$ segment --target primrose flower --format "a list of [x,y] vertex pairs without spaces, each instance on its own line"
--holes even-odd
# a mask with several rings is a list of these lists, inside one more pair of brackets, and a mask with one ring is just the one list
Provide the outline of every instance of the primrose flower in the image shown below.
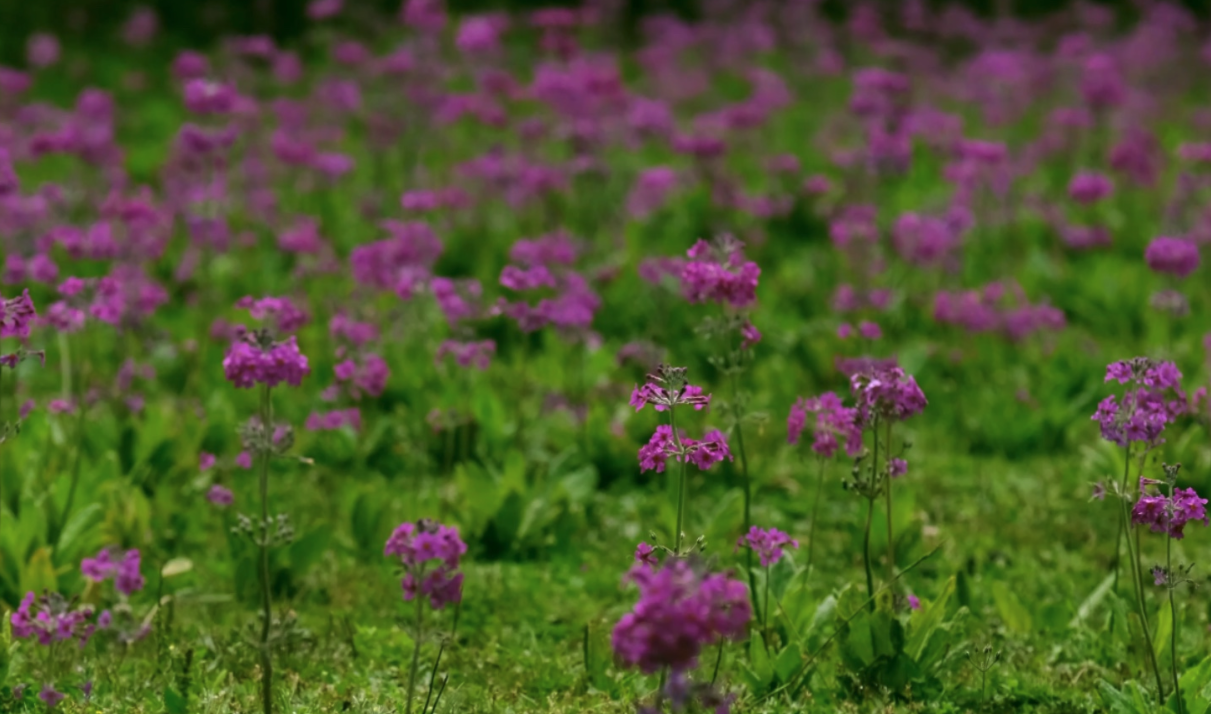
[[457,572],[461,556],[466,553],[467,547],[460,537],[456,528],[445,526],[427,519],[422,519],[416,523],[406,522],[398,526],[386,542],[383,555],[397,558],[403,567],[405,572],[402,582],[403,598],[409,602],[419,595],[429,598],[431,606],[435,609],[442,609],[445,605],[461,601],[462,572]]
[[735,640],[743,637],[752,614],[747,589],[744,584],[726,574],[703,572],[700,565],[684,559],[670,559],[661,569],[653,569],[639,563],[629,571],[625,580],[635,584],[641,595],[633,610],[622,618],[614,628],[611,639],[614,650],[623,662],[646,673],[653,673],[667,667],[674,672],[683,672],[694,667],[703,648],[723,639]]
[[746,545],[759,554],[761,567],[770,567],[777,563],[782,557],[786,546],[797,549],[799,545],[798,541],[789,537],[789,535],[774,528],[764,530],[752,525],[749,533],[739,539],[737,543],[738,548]]

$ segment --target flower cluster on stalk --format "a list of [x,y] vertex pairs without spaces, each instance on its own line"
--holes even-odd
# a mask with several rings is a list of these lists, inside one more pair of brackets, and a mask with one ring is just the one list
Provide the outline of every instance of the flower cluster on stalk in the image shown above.
[[404,569],[404,576],[401,582],[404,600],[410,601],[419,596],[428,598],[433,609],[442,609],[448,604],[461,602],[463,575],[458,569],[461,557],[466,553],[467,547],[460,537],[456,528],[443,525],[427,519],[423,519],[415,523],[405,522],[397,527],[387,541],[384,550],[385,557],[396,557]]
[[1121,398],[1111,395],[1102,400],[1091,418],[1099,424],[1102,438],[1123,447],[1140,442],[1150,449],[1161,443],[1163,430],[1188,410],[1185,396],[1180,385],[1182,374],[1172,362],[1158,361],[1143,356],[1130,360],[1114,362],[1107,367],[1105,382],[1115,381],[1127,387]]

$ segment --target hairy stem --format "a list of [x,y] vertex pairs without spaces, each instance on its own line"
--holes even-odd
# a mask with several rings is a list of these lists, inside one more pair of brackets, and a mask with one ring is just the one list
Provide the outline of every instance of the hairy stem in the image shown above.
[[272,656],[270,648],[270,639],[272,619],[272,608],[269,557],[270,533],[268,499],[269,463],[271,456],[271,444],[273,437],[272,405],[269,385],[264,385],[262,389],[260,412],[260,417],[266,440],[262,447],[259,481],[259,491],[261,507],[261,523],[259,547],[259,566],[262,591],[262,623],[260,639],[260,661],[262,672],[262,706],[264,714],[271,714],[273,709],[272,692]]
[[680,557],[683,537],[682,531],[684,524],[684,514],[686,494],[687,468],[687,460],[677,429],[675,421],[675,407],[669,406],[671,430],[681,466],[678,481],[678,490],[676,520],[676,525],[674,533],[674,554]]
[[870,561],[870,541],[871,525],[873,517],[874,499],[868,497],[868,511],[866,519],[865,528],[863,550],[863,555],[866,581],[869,598],[869,609],[873,612],[874,596],[875,593],[873,585],[873,580]]
[[417,674],[419,667],[419,658],[422,640],[423,630],[423,598],[418,591],[414,597],[416,604],[416,635],[412,660],[410,670],[407,697],[406,714],[411,714],[413,705],[413,698]]
[[[742,532],[747,533],[752,526],[751,509],[751,484],[745,447],[744,443],[739,402],[739,388],[738,377],[734,372],[732,376],[733,416],[737,438],[737,445],[740,458],[743,484],[743,523]],[[760,617],[762,613],[757,606],[755,576],[753,572],[753,551],[750,547],[745,552],[746,564],[754,612]]]
[[822,456],[818,460],[818,471],[817,486],[815,498],[813,505],[811,522],[809,528],[806,568],[810,574],[813,561],[815,534],[822,492],[824,475],[824,460]]
[[[1113,561],[1114,583],[1114,591],[1117,595],[1117,591],[1121,562],[1122,543],[1125,527],[1125,521],[1120,518],[1116,542],[1116,546]],[[1126,448],[1124,470],[1120,492],[1125,495],[1129,478],[1130,465],[1131,461],[1130,444]]]
[[[1156,680],[1159,698],[1163,703],[1164,697],[1162,680],[1149,627],[1145,599],[1145,593],[1138,572],[1139,562],[1136,553],[1129,536],[1125,540],[1128,551],[1128,559],[1133,571],[1131,575],[1135,592],[1138,612],[1140,617],[1143,630],[1145,649]],[[1125,500],[1120,500],[1120,512],[1124,527],[1129,519]]]
[[[1166,528],[1166,574],[1169,603],[1171,612],[1170,648],[1173,692],[1177,703],[1177,714],[1184,714],[1184,705],[1180,688],[1179,665],[1177,654],[1178,620],[1174,594],[1175,584],[1172,580],[1173,576],[1172,565],[1172,538],[1169,534],[1170,528]],[[1172,520],[1172,499],[1174,486],[1170,484],[1167,518]]]
[[891,424],[889,420],[886,427],[886,442],[884,447],[885,475],[886,518],[887,530],[887,582],[891,582],[894,577],[895,569],[895,557],[892,514],[892,485],[890,468],[891,462],[890,456],[892,447],[891,436]]

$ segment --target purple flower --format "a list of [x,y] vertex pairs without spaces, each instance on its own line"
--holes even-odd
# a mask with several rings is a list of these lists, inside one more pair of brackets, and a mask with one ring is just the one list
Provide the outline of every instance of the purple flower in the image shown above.
[[251,469],[252,465],[252,459],[251,454],[247,451],[241,451],[237,456],[235,460],[236,465],[244,469]]
[[682,268],[680,277],[683,294],[690,303],[713,302],[728,304],[736,308],[748,307],[756,301],[756,291],[760,270],[756,263],[743,259],[740,242],[724,238],[717,249],[701,239],[686,253],[690,259]]
[[834,392],[828,392],[818,397],[799,398],[792,407],[788,416],[788,443],[797,445],[806,426],[809,414],[814,414],[816,418],[812,448],[816,453],[824,457],[833,457],[840,445],[839,439],[844,439],[846,453],[850,456],[857,456],[862,450],[862,432],[856,409],[844,407],[840,398]]
[[214,484],[208,491],[206,497],[209,502],[222,508],[229,506],[233,503],[234,499],[233,491],[219,484]]
[[37,696],[45,703],[48,710],[52,710],[56,708],[59,703],[66,698],[66,695],[56,690],[52,684],[46,683]]
[[297,387],[310,372],[307,358],[299,351],[295,337],[291,336],[284,341],[265,344],[262,340],[255,344],[245,339],[232,344],[223,360],[224,376],[238,388],[250,388],[259,383],[274,387],[284,382]]
[[118,558],[111,549],[107,548],[100,551],[95,557],[82,559],[81,571],[85,578],[99,583],[111,578],[115,580],[115,587],[122,594],[128,596],[144,587],[146,581],[140,573],[140,552],[136,549],[127,550]]
[[1165,586],[1168,582],[1168,574],[1164,567],[1158,565],[1153,567],[1151,572],[1154,579],[1154,585],[1159,586]]
[[858,327],[859,335],[864,339],[873,341],[882,338],[882,331],[878,324],[868,321],[862,321]]
[[1093,483],[1092,489],[1091,500],[1097,499],[1095,500],[1103,501],[1106,496],[1106,490],[1105,485],[1101,482]]
[[782,558],[786,546],[797,549],[799,545],[798,541],[789,537],[786,533],[782,532],[775,528],[764,530],[752,525],[748,534],[740,538],[737,543],[738,548],[746,545],[758,553],[762,567],[771,567]]
[[1171,498],[1162,494],[1148,494],[1146,480],[1141,478],[1140,485],[1141,495],[1134,505],[1131,514],[1132,523],[1136,525],[1147,525],[1154,533],[1166,533],[1172,538],[1180,540],[1184,538],[1184,526],[1191,521],[1200,521],[1205,525],[1211,525],[1211,520],[1206,511],[1207,499],[1202,498],[1191,488],[1174,490]]
[[666,667],[678,673],[693,668],[702,649],[721,639],[738,639],[744,636],[751,614],[747,587],[725,574],[702,573],[699,566],[684,559],[670,559],[662,568],[655,570],[639,563],[629,571],[626,580],[638,586],[640,597],[633,610],[622,618],[614,628],[611,638],[613,649],[623,662],[646,673],[653,673]]
[[1109,196],[1113,189],[1113,185],[1109,178],[1103,175],[1091,172],[1081,172],[1074,176],[1068,186],[1068,194],[1073,201],[1085,205],[1093,204]]
[[35,638],[40,645],[46,646],[75,638],[82,646],[86,644],[94,629],[89,622],[93,614],[92,606],[73,607],[71,601],[56,593],[46,593],[38,598],[33,592],[28,592],[10,618],[13,634],[17,639]]
[[907,596],[907,602],[911,610],[919,610],[921,606],[919,598],[915,595],[911,594]]
[[889,419],[893,421],[902,421],[921,412],[928,403],[925,396],[913,377],[905,373],[903,369],[897,366],[891,366],[862,372],[851,376],[851,387],[856,399],[860,425],[868,425],[882,419]]
[[891,478],[897,478],[906,474],[908,469],[908,465],[907,461],[901,458],[891,458],[888,464],[888,473]]
[[1091,420],[1098,421],[1103,438],[1121,446],[1134,442],[1156,445],[1167,425],[1188,410],[1186,398],[1180,387],[1181,373],[1172,362],[1160,362],[1146,358],[1136,358],[1132,360],[1112,363],[1107,367],[1105,382],[1115,381],[1130,385],[1120,399],[1114,395],[1107,396],[1099,404]]
[[1156,272],[1169,274],[1179,278],[1186,278],[1198,268],[1200,261],[1200,256],[1198,246],[1192,242],[1181,238],[1166,237],[1162,236],[1155,239],[1147,246],[1145,253],[1145,259],[1150,269]]
[[38,316],[27,288],[16,298],[5,299],[0,296],[0,338],[9,337],[15,337],[23,340],[29,337],[32,322]]
[[460,537],[456,528],[445,526],[427,519],[423,519],[416,523],[406,522],[397,527],[387,541],[384,550],[384,556],[398,558],[405,572],[402,582],[404,600],[410,601],[419,595],[429,598],[431,606],[435,609],[442,609],[446,604],[460,602],[463,573],[457,572],[461,556],[466,553],[467,547]]
[[216,462],[216,458],[212,453],[202,452],[199,456],[199,470],[205,472],[214,466]]
[[642,563],[654,568],[659,565],[659,561],[656,555],[653,547],[645,542],[640,542],[636,548],[634,556],[635,561]]

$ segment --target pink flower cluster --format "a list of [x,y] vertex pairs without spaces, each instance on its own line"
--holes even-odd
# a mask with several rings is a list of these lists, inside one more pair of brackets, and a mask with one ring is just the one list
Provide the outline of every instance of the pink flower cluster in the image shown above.
[[679,432],[681,451],[677,450],[677,442],[669,425],[659,425],[647,444],[639,448],[638,456],[641,472],[653,470],[659,473],[664,471],[668,457],[672,456],[675,460],[693,462],[700,470],[707,470],[713,465],[726,459],[734,460],[722,431],[714,430],[707,432],[701,440],[691,439]]
[[1168,274],[1180,278],[1185,278],[1195,271],[1200,263],[1200,254],[1198,246],[1187,239],[1161,236],[1150,242],[1145,251],[1145,259],[1150,269],[1158,273]]
[[284,341],[273,343],[266,348],[254,343],[247,337],[232,344],[222,362],[225,377],[238,388],[250,388],[259,383],[273,388],[284,382],[296,387],[300,385],[303,378],[311,373],[307,358],[299,350],[295,336],[291,336]]
[[755,262],[745,260],[738,243],[718,251],[705,241],[700,239],[687,253],[689,260],[682,268],[680,278],[683,295],[690,303],[717,302],[739,308],[749,307],[755,302],[760,268]]
[[28,338],[33,320],[37,317],[34,305],[27,289],[18,297],[7,299],[0,297],[0,338],[11,337],[22,339]]
[[94,582],[99,583],[112,578],[118,591],[124,595],[128,596],[142,589],[146,582],[140,572],[140,552],[135,548],[119,554],[107,547],[92,558],[85,558],[81,563],[81,571],[84,577]]
[[10,617],[13,635],[19,639],[34,638],[42,645],[46,646],[76,638],[82,648],[88,641],[97,627],[89,621],[94,613],[93,607],[87,605],[76,608],[66,599],[54,592],[38,597],[32,592],[28,592],[22,600],[18,608]]
[[881,420],[902,421],[923,411],[928,401],[912,375],[907,375],[900,366],[890,366],[856,374],[851,377],[851,388],[857,403],[858,423],[864,426]]
[[771,567],[784,556],[784,547],[799,548],[798,540],[789,537],[789,535],[775,528],[764,530],[752,525],[749,532],[737,541],[737,548],[741,547],[746,545],[759,554],[760,563],[761,567]]
[[1184,538],[1184,528],[1188,522],[1202,522],[1204,526],[1211,525],[1211,520],[1206,511],[1208,500],[1199,496],[1193,488],[1181,489],[1174,489],[1171,497],[1161,494],[1148,495],[1147,487],[1149,479],[1140,478],[1141,495],[1132,508],[1131,519],[1134,525],[1148,525],[1151,531],[1157,533],[1166,533],[1171,537],[1179,540]]
[[338,382],[347,384],[349,391],[354,399],[360,399],[364,393],[375,398],[381,396],[385,389],[390,375],[390,370],[386,362],[378,354],[368,353],[362,359],[360,364],[352,359],[347,359],[334,366],[334,373]]
[[1156,362],[1142,358],[1129,361],[1119,361],[1108,365],[1105,380],[1131,385],[1123,394],[1121,401],[1114,395],[1108,396],[1099,403],[1092,420],[1097,421],[1103,438],[1121,446],[1136,442],[1152,445],[1160,443],[1162,433],[1168,424],[1187,411],[1186,399],[1180,388],[1181,373],[1172,362]]
[[460,537],[456,528],[445,526],[423,518],[419,523],[405,522],[398,526],[386,542],[384,555],[397,557],[405,570],[402,585],[404,599],[410,601],[419,595],[428,597],[433,609],[442,609],[446,604],[460,602],[463,573],[457,572],[461,556],[466,553],[467,547]]
[[812,450],[824,457],[832,457],[839,447],[840,439],[844,439],[846,455],[853,457],[862,452],[862,431],[858,421],[858,410],[844,406],[840,397],[833,392],[827,392],[818,397],[800,398],[792,406],[787,420],[788,434],[788,443],[797,445],[806,426],[809,415],[814,414],[816,418]]
[[279,334],[294,332],[309,322],[310,316],[287,298],[281,297],[266,297],[259,299],[254,299],[250,296],[245,296],[235,303],[236,308],[247,309],[254,319],[262,321],[271,321]]
[[682,405],[692,406],[696,411],[700,411],[710,404],[711,395],[705,394],[703,388],[692,385],[686,385],[680,389],[671,390],[650,381],[634,389],[629,403],[637,412],[650,403],[657,412],[661,412],[671,407]]
[[487,369],[496,350],[496,345],[494,340],[486,340],[463,342],[452,340],[444,340],[438,348],[435,360],[439,362],[447,356],[452,356],[457,364],[462,367],[474,367],[480,370]]
[[638,586],[640,597],[633,610],[619,621],[612,632],[612,647],[622,661],[648,674],[667,668],[678,673],[695,667],[701,650],[722,638],[735,640],[743,637],[752,615],[746,586],[728,575],[703,573],[698,566],[684,559],[670,559],[663,568],[656,570],[639,563],[628,572],[627,579]]
[[360,430],[362,423],[360,410],[356,407],[352,408],[332,410],[327,412],[312,412],[308,417],[305,423],[305,428],[310,431],[335,431],[347,426],[356,431]]

